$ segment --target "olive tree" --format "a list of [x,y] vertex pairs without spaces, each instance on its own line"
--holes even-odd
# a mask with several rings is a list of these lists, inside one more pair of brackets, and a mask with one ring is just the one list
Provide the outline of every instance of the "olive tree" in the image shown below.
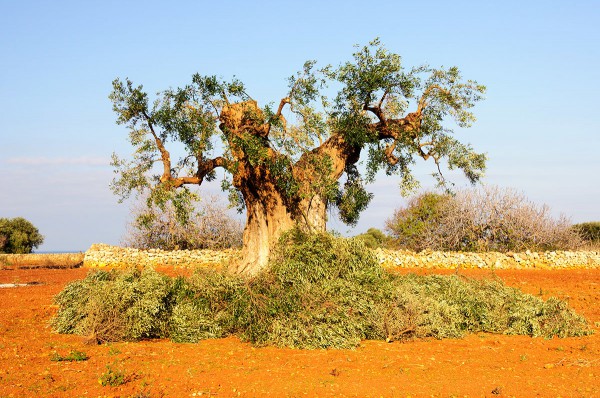
[[[455,137],[449,126],[452,120],[460,127],[469,127],[475,119],[471,109],[482,97],[485,87],[472,80],[463,80],[458,68],[403,67],[400,56],[386,50],[378,40],[358,48],[350,60],[339,65],[318,67],[316,61],[308,61],[298,73],[289,78],[288,89],[280,99],[262,106],[250,96],[242,82],[195,74],[188,86],[162,91],[153,102],[142,87],[127,79],[114,81],[111,98],[118,123],[127,125],[134,152],[131,159],[112,158],[118,175],[112,184],[113,191],[123,199],[133,192],[149,192],[149,203],[172,202],[180,211],[180,222],[186,222],[188,197],[191,193],[190,187],[215,179],[217,170],[224,170],[223,190],[228,191],[231,202],[247,213],[243,238],[242,261],[234,267],[236,272],[254,274],[266,265],[271,250],[283,231],[296,226],[309,231],[322,231],[326,228],[327,210],[336,207],[342,221],[354,225],[372,197],[363,185],[373,181],[378,171],[399,175],[402,188],[414,189],[418,184],[411,171],[417,158],[433,161],[437,167],[436,177],[443,185],[442,160],[449,169],[460,169],[472,183],[478,181],[484,171],[486,157]],[[183,156],[172,159],[170,148],[183,148]],[[356,167],[361,155],[366,158],[366,168]]]
[[38,247],[43,243],[44,237],[40,234],[38,229],[29,221],[21,217],[11,218],[13,219],[4,218],[0,218],[0,253],[24,254],[31,253],[33,249]]

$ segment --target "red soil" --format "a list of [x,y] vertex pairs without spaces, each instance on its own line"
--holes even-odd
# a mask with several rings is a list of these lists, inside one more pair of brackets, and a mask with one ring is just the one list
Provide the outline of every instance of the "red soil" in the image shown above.
[[[46,324],[56,310],[51,300],[68,282],[86,276],[87,269],[46,269],[14,270],[0,269],[0,284],[38,282],[42,284],[0,289],[0,397],[81,397],[116,396],[126,397],[269,396],[454,397],[559,397],[600,397],[600,333],[581,338],[550,339],[484,334],[469,335],[463,339],[418,341],[401,343],[366,341],[356,350],[323,350],[311,351],[274,348],[256,348],[233,337],[194,344],[178,344],[163,340],[95,346],[85,345],[83,337],[53,334]],[[507,283],[531,294],[564,298],[593,324],[600,326],[600,270],[502,270],[495,273]],[[103,386],[99,383],[100,376],[107,373],[108,366],[125,374],[125,383],[117,387]],[[51,362],[52,354],[67,355],[73,350],[84,351],[90,359],[80,362]],[[478,277],[489,276],[489,271],[465,270],[462,274]]]

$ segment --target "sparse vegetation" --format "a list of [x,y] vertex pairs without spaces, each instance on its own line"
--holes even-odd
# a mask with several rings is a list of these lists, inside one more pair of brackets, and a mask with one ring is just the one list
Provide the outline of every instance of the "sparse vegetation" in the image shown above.
[[582,242],[566,217],[553,218],[548,207],[536,205],[521,194],[513,190],[494,187],[461,190],[453,195],[447,194],[425,193],[412,198],[406,207],[398,209],[386,223],[386,229],[392,236],[397,247],[418,251],[425,249],[459,251],[526,251],[568,250],[580,247]]
[[127,376],[123,370],[119,369],[118,370],[114,364],[110,364],[106,366],[106,371],[100,375],[99,380],[98,378],[99,383],[103,386],[107,386],[116,387],[125,384],[127,381]]
[[34,268],[75,268],[83,265],[84,253],[31,253],[29,254],[0,254],[0,267]]
[[216,270],[201,271],[189,278],[169,278],[150,269],[90,273],[84,280],[71,283],[55,298],[60,310],[51,323],[55,331],[90,336],[96,341],[135,340],[148,337],[169,337],[176,341],[191,342],[234,334],[257,345],[270,345],[303,348],[354,348],[362,339],[399,340],[427,337],[439,338],[459,337],[468,332],[486,332],[551,337],[579,336],[591,333],[586,321],[557,299],[543,300],[506,286],[498,280],[474,280],[456,275],[444,276],[393,275],[384,270],[360,239],[337,238],[327,234],[308,235],[296,229],[284,235],[268,268],[250,280]]
[[216,250],[233,247],[241,247],[243,227],[241,223],[227,214],[227,209],[219,204],[218,200],[209,196],[201,200],[197,195],[190,194],[185,198],[185,202],[178,205],[185,207],[186,211],[181,210],[170,202],[157,204],[148,199],[134,206],[132,210],[132,219],[128,226],[123,242],[125,246],[141,249],[183,250],[204,249],[212,249]]
[[61,355],[57,353],[54,353],[51,357],[51,361],[58,362],[64,362],[62,361],[72,362],[85,361],[89,358],[85,352],[78,351],[76,350],[72,350],[68,355],[64,356]]

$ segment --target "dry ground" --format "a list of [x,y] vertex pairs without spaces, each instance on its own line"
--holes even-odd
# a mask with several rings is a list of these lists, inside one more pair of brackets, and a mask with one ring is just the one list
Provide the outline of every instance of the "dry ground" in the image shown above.
[[[69,269],[6,269],[0,269],[0,284],[12,283],[33,285],[0,289],[0,397],[118,397],[276,396],[441,397],[600,397],[600,331],[590,337],[546,340],[538,338],[484,334],[470,335],[463,339],[419,341],[396,343],[366,341],[356,350],[323,350],[311,351],[271,348],[256,348],[233,337],[194,344],[177,344],[164,340],[94,346],[85,345],[82,337],[53,334],[46,325],[56,310],[51,299],[70,281],[83,278],[89,270],[81,268]],[[600,325],[600,270],[502,270],[495,273],[507,283],[531,294],[565,298],[593,324]],[[74,350],[85,352],[90,358],[82,362],[51,361],[54,354],[65,356]],[[124,384],[114,387],[100,385],[99,378],[110,373],[124,375]],[[490,276],[489,271],[465,270],[463,274],[479,277]]]

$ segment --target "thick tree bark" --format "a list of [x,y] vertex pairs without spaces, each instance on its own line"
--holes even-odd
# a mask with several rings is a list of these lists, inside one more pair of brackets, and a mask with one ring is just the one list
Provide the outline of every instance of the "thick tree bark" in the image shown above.
[[[267,265],[272,251],[281,235],[295,226],[310,232],[322,232],[326,231],[327,213],[327,201],[317,193],[311,193],[309,186],[315,179],[323,177],[315,174],[314,170],[302,166],[302,159],[296,166],[296,178],[301,185],[302,194],[295,198],[286,198],[279,191],[273,178],[265,168],[251,168],[249,172],[240,168],[233,184],[242,192],[246,208],[247,216],[243,239],[242,259],[239,263],[232,265],[231,270],[236,273],[255,275]],[[349,163],[353,163],[358,159],[359,149],[348,147],[339,135],[310,156],[327,156],[332,163],[331,175],[327,176],[333,181],[337,181]],[[240,181],[240,177],[245,175],[246,177]]]
[[278,199],[274,202],[271,200],[266,201],[256,197],[250,198],[246,197],[246,211],[247,217],[243,237],[242,257],[240,261],[231,265],[230,270],[236,273],[250,275],[254,275],[264,268],[268,263],[271,253],[282,233],[292,228],[295,224],[287,208]]

